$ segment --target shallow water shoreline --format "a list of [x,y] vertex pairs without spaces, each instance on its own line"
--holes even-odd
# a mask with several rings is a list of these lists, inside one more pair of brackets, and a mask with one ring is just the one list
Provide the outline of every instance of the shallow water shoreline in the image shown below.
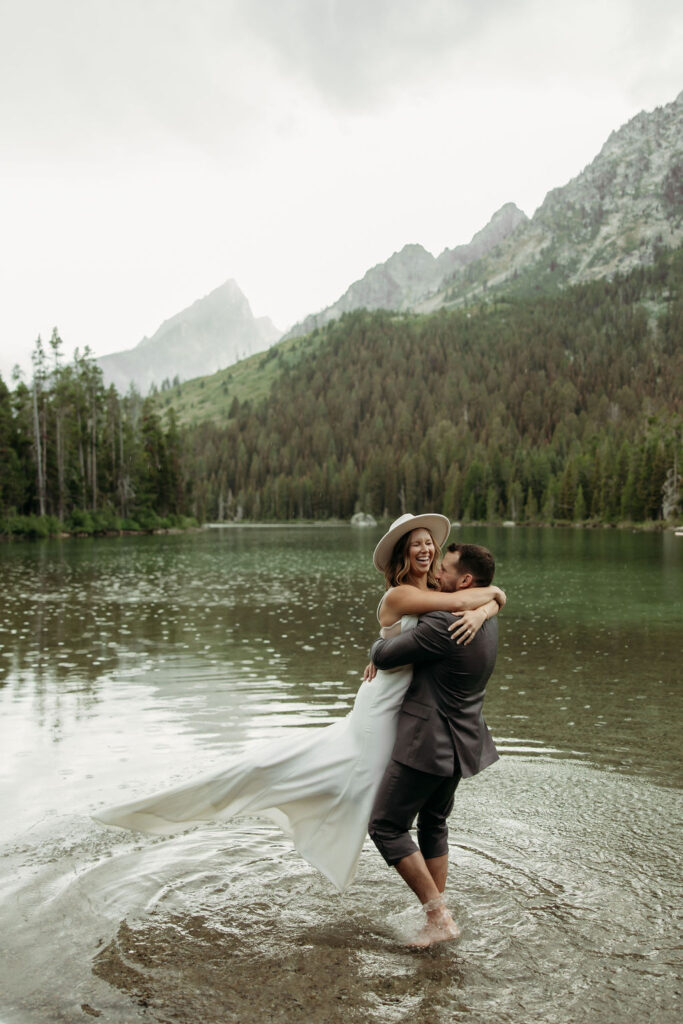
[[[356,530],[369,530],[374,528],[364,525],[358,526],[345,520],[326,519],[320,520],[262,521],[234,521],[210,522],[187,528],[174,527],[143,530],[107,530],[90,533],[80,531],[68,532],[63,530],[45,535],[29,535],[0,532],[0,543],[17,543],[46,540],[97,539],[113,539],[122,537],[180,535],[215,529],[286,529],[335,528],[348,526]],[[465,523],[459,522],[451,524],[453,529],[508,528],[562,530],[581,530],[628,531],[636,533],[671,533],[679,536],[683,526],[683,520],[676,522],[652,521],[641,523],[624,522],[608,523],[595,521],[577,522],[499,522],[475,521]],[[392,520],[381,518],[377,520],[377,528],[387,527]]]
[[679,951],[673,917],[680,868],[676,856],[682,798],[672,768],[680,749],[683,546],[671,535],[608,531],[467,529],[465,538],[491,547],[510,599],[499,619],[500,649],[484,712],[501,754],[500,762],[458,787],[450,828],[449,906],[465,932],[458,945],[422,953],[406,950],[403,937],[418,912],[407,889],[367,842],[355,880],[341,899],[273,825],[252,817],[201,827],[168,840],[101,827],[89,815],[218,770],[252,744],[337,722],[352,707],[376,626],[375,610],[384,582],[372,566],[372,550],[381,530],[289,527],[206,529],[182,536],[123,537],[106,544],[59,543],[0,547],[5,616],[0,623],[0,804],[0,1017],[4,1024],[84,1021],[234,1024],[312,1020],[317,1024],[393,1024],[422,1019],[434,1024],[614,1024],[627,1004],[634,1019],[678,1024]]
[[[279,830],[257,818],[239,818],[163,840],[100,827],[84,816],[63,815],[28,830],[1,853],[12,874],[0,907],[0,976],[5,1024],[41,1024],[45,1020],[71,1022],[93,1016],[118,1024],[147,1020],[179,1024],[288,1024],[299,1019],[324,1024],[393,1024],[412,1019],[434,1024],[535,1021],[545,1024],[610,1024],[627,1004],[635,1020],[656,1014],[657,1024],[677,1024],[676,871],[671,820],[681,798],[643,779],[626,779],[586,765],[512,756],[459,787],[451,823],[448,903],[463,929],[462,940],[421,951],[405,945],[420,925],[420,912],[410,893],[367,842],[355,880],[342,898],[294,852]],[[586,799],[565,810],[563,828],[548,813],[570,791]]]

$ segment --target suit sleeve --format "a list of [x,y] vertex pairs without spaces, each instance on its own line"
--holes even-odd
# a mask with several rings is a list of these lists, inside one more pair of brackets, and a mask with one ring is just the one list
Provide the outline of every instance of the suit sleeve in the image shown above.
[[452,616],[443,612],[430,612],[421,617],[416,627],[394,638],[376,640],[371,650],[371,660],[379,669],[390,669],[399,666],[440,660],[449,653],[449,646],[452,642],[447,627],[452,622]]

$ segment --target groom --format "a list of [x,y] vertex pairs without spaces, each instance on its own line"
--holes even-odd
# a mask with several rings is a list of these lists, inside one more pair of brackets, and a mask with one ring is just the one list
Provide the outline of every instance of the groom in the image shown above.
[[[391,759],[377,793],[370,820],[369,833],[387,863],[393,866],[421,901],[428,920],[416,944],[425,946],[459,936],[459,930],[442,901],[448,869],[447,818],[453,807],[455,790],[461,778],[471,777],[499,758],[482,713],[486,685],[495,665],[497,649],[497,621],[486,620],[470,644],[455,643],[447,627],[453,623],[452,613],[436,611],[421,615],[416,628],[392,639],[375,641],[371,653],[373,663],[382,670],[413,663],[413,680],[399,712],[397,736]],[[435,575],[443,593],[492,583],[495,565],[490,551],[477,545],[450,544]],[[418,848],[408,832],[417,816]]]

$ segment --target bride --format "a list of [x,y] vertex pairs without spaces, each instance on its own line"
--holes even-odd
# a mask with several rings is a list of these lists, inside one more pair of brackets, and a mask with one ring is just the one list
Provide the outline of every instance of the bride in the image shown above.
[[[354,878],[376,791],[394,746],[397,714],[412,677],[411,666],[377,673],[368,665],[351,711],[343,720],[318,729],[308,729],[253,748],[227,764],[221,771],[174,788],[94,815],[105,824],[152,833],[172,834],[204,822],[222,820],[238,814],[258,814],[274,820],[292,839],[297,851],[342,893]],[[395,521],[377,545],[373,558],[374,566],[385,574],[387,590],[378,607],[378,617],[384,637],[414,627],[418,615],[433,610],[448,610],[457,615],[452,628],[457,642],[469,643],[487,616],[495,614],[506,597],[498,587],[473,588],[448,594],[439,593],[434,569],[451,528],[448,518],[438,514],[404,515]]]

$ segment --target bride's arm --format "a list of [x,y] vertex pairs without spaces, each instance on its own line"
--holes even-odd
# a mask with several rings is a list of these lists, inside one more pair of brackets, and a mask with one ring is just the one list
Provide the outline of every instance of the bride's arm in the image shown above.
[[388,622],[394,622],[403,615],[414,614],[418,615],[437,610],[456,612],[464,612],[495,604],[496,613],[499,606],[505,605],[505,593],[496,586],[477,588],[468,588],[448,593],[418,588],[405,583],[391,590],[386,596],[382,605],[383,618],[387,618]]
[[450,628],[453,638],[459,644],[469,645],[472,641],[487,618],[497,615],[499,610],[506,602],[506,595],[500,588],[493,586],[482,588],[467,588],[449,593],[419,589],[410,585],[401,585],[387,594],[381,610],[394,620],[405,614],[423,614],[428,611],[439,610],[451,611],[456,617]]
[[497,615],[501,606],[497,601],[493,600],[475,609],[465,610],[461,613],[456,613],[455,620],[448,628],[452,634],[452,638],[459,644],[468,645],[474,638],[486,619]]

